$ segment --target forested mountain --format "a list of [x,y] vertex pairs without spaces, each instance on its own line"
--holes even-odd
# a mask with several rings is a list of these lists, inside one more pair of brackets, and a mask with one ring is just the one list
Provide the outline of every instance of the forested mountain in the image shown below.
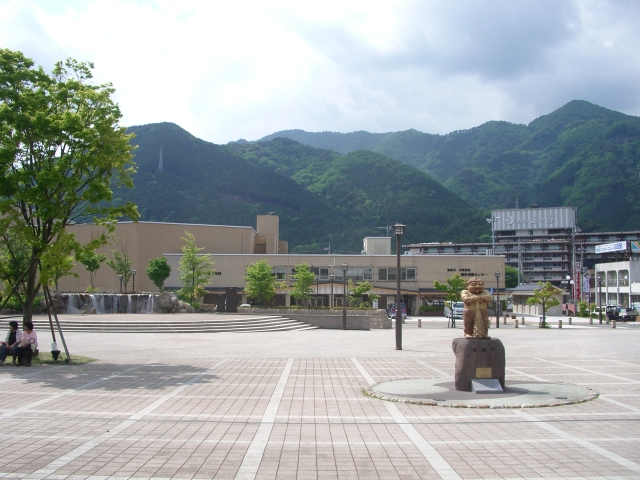
[[[385,235],[378,227],[400,221],[408,225],[404,242],[433,241],[472,241],[489,232],[484,214],[473,208],[419,170],[370,151],[356,151],[344,156],[331,151],[314,148],[286,139],[257,143],[237,143],[221,146],[198,139],[170,122],[133,127],[129,130],[136,134],[134,190],[118,189],[113,197],[116,202],[131,200],[138,205],[142,220],[174,222],[243,225],[255,225],[255,215],[274,211],[280,216],[281,237],[289,241],[291,250],[295,252],[321,252],[330,242],[333,251],[360,252],[363,237]],[[159,172],[159,156],[162,148],[163,170]]]
[[640,229],[640,118],[609,110],[584,101],[572,101],[561,108],[524,125],[493,121],[471,129],[443,135],[432,135],[413,130],[380,134],[357,132],[344,134],[331,132],[312,133],[296,130],[277,132],[261,140],[285,137],[316,147],[330,149],[345,154],[360,148],[377,152],[422,170],[475,207],[485,209],[514,207],[517,200],[521,207],[536,203],[542,206],[572,205],[577,207],[581,226],[585,229],[600,229],[615,230]]

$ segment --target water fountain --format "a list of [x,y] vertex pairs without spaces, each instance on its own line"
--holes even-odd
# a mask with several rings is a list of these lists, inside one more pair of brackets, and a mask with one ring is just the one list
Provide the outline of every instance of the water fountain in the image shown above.
[[101,294],[70,293],[56,295],[57,299],[65,306],[61,309],[64,313],[73,314],[105,314],[122,313],[139,314],[160,313],[160,310],[155,306],[159,303],[154,300],[160,294],[113,294],[109,293]]

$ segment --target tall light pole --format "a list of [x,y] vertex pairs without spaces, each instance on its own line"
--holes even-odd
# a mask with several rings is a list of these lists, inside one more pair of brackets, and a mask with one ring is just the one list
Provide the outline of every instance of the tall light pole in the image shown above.
[[599,320],[599,324],[602,324],[602,320],[601,299],[601,295],[602,279],[596,275],[596,279],[598,287],[598,307],[599,315],[598,313]]
[[407,226],[398,222],[393,227],[396,238],[396,255],[397,259],[396,276],[397,280],[396,291],[396,350],[402,350],[402,310],[400,306],[401,302],[401,240],[400,240],[404,233],[404,228]]
[[132,289],[132,293],[135,293],[135,282],[136,270],[132,270],[132,277],[133,282]]
[[493,216],[492,214],[491,218],[485,220],[491,224],[492,234],[492,255],[495,255],[495,222],[500,218],[497,216]]
[[496,271],[495,274],[497,284],[496,295],[497,300],[496,301],[496,328],[499,328],[500,302],[499,291],[500,284],[499,283],[500,274],[500,271]]
[[574,281],[569,274],[568,276],[567,274],[566,279],[567,288],[569,292],[569,302],[567,305],[567,314],[569,314],[569,304],[573,304],[573,300],[574,286],[575,282]]
[[347,330],[346,304],[346,277],[348,269],[348,265],[346,263],[341,265],[341,267],[343,274],[343,330]]
[[331,292],[329,302],[330,300],[330,308],[331,310],[334,306],[334,288],[333,290],[334,274],[330,275],[329,276],[331,283]]

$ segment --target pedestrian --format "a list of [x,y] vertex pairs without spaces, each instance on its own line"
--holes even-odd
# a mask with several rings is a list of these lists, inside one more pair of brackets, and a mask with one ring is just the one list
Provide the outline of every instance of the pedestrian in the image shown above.
[[9,353],[11,353],[13,358],[13,364],[16,365],[16,359],[18,346],[21,342],[22,332],[18,328],[18,321],[10,321],[9,324],[9,331],[8,331],[4,341],[0,345],[0,366],[4,365],[6,359]]
[[23,323],[23,330],[21,340],[17,351],[18,361],[18,365],[31,366],[32,357],[38,348],[37,335],[34,329],[32,321],[28,321]]

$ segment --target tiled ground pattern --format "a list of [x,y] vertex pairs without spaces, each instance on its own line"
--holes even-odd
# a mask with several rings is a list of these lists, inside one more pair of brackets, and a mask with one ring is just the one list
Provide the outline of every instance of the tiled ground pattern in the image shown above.
[[42,367],[0,372],[0,386],[4,398],[0,418],[4,441],[0,463],[0,478],[40,479],[89,478],[301,478],[305,479],[490,478],[640,478],[640,360],[627,356],[606,359],[542,358],[508,362],[508,379],[578,383],[596,388],[603,396],[592,402],[563,407],[532,409],[457,409],[384,402],[364,396],[362,389],[370,382],[412,377],[440,377],[450,369],[451,359],[443,354],[424,358],[213,358],[181,364],[146,363],[117,365],[96,363],[68,368]]

